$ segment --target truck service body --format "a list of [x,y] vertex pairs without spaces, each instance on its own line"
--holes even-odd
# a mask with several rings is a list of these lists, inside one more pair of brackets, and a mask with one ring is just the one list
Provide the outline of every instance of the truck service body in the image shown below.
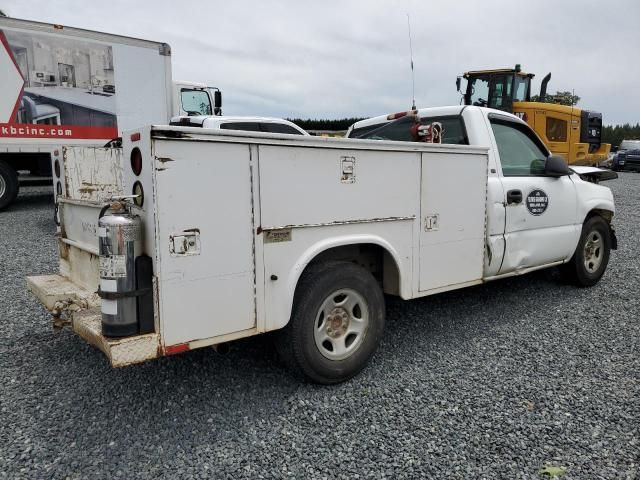
[[171,49],[166,43],[156,42],[63,26],[4,17],[0,17],[0,157],[0,209],[10,204],[18,194],[18,171],[28,171],[37,176],[51,176],[52,163],[59,158],[62,145],[84,145],[101,146],[126,130],[153,123],[168,123],[174,115],[214,114],[214,100],[206,84],[190,82],[173,82],[171,71]]
[[[513,115],[485,108],[456,106],[433,109],[433,115],[460,116],[469,145],[456,145],[326,138],[217,130],[176,126],[152,126],[124,134],[121,188],[111,188],[118,195],[136,193],[135,205],[109,204],[92,199],[62,198],[60,246],[61,274],[28,278],[30,288],[61,324],[67,322],[85,339],[100,348],[115,367],[279,329],[278,347],[289,364],[316,382],[329,383],[345,380],[362,369],[380,341],[384,320],[384,293],[411,299],[558,265],[578,284],[588,286],[598,281],[616,244],[611,222],[615,209],[610,189],[584,180],[549,152],[526,124]],[[104,293],[115,287],[108,271],[116,265],[114,257],[96,248],[110,233],[110,214],[140,221],[141,250],[152,263],[153,331],[120,338],[108,338],[101,331],[101,312],[117,310],[119,293]],[[143,167],[131,168],[139,156]],[[105,216],[97,223],[101,206]]]

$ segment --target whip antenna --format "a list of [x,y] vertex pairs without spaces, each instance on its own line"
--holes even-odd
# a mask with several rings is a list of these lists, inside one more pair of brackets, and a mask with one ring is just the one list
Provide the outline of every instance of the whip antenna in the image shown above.
[[410,17],[407,12],[408,33],[409,37],[410,57],[410,63],[412,83],[412,105],[411,109],[416,111],[415,96],[415,82],[414,67],[412,47],[412,43],[410,23]]

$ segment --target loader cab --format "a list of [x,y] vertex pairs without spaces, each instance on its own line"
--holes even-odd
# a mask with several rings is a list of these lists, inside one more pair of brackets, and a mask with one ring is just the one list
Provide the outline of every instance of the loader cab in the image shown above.
[[[531,80],[535,75],[522,72],[518,64],[514,69],[504,69],[473,71],[466,72],[463,77],[467,82],[465,91],[463,95],[464,104],[492,108],[505,111],[513,114],[513,103],[519,101],[530,101],[531,95]],[[459,92],[461,86],[460,77],[457,78],[457,84]]]

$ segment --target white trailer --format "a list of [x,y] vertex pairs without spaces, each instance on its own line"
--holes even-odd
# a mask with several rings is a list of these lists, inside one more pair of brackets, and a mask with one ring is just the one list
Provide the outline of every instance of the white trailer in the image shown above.
[[110,140],[120,136],[123,131],[154,123],[167,123],[176,115],[209,115],[220,112],[221,99],[219,89],[213,94],[207,84],[188,82],[173,82],[171,71],[171,49],[167,44],[52,24],[0,17],[0,147],[0,210],[14,201],[19,189],[19,172],[28,172],[36,176],[50,176],[55,160],[60,160],[61,145],[102,146]]
[[[476,107],[449,107],[445,113],[459,116],[469,140],[469,146],[259,134],[187,127],[155,126],[125,134],[121,194],[137,194],[128,216],[115,202],[99,223],[99,202],[62,197],[61,274],[28,278],[30,289],[54,315],[58,324],[69,323],[78,334],[101,349],[115,367],[280,329],[278,346],[286,361],[315,382],[332,383],[348,379],[364,367],[383,336],[385,310],[383,293],[411,299],[558,265],[568,277],[581,286],[594,285],[604,273],[615,237],[611,223],[615,207],[610,189],[584,181],[563,160],[552,156],[526,124],[510,114]],[[101,325],[120,308],[119,298],[141,293],[119,291],[116,282],[130,275],[129,257],[97,247],[112,236],[122,251],[133,238],[136,227],[114,237],[115,225],[135,216],[141,223],[139,251],[150,259],[150,328],[138,334],[115,339],[104,335]],[[509,164],[529,165],[515,173]]]

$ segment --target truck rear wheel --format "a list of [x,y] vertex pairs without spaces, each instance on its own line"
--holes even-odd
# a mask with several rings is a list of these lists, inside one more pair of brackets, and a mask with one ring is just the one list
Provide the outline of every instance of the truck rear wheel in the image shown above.
[[561,267],[563,277],[569,282],[582,287],[586,287],[595,285],[603,275],[609,260],[611,245],[611,237],[609,225],[601,216],[593,216],[583,223],[582,233],[578,245],[574,254],[570,261]]
[[17,172],[9,165],[0,159],[0,210],[3,209],[14,201],[18,194],[19,186]]
[[324,384],[335,384],[351,378],[364,368],[379,345],[384,328],[385,312],[384,296],[377,282],[370,272],[355,264],[347,262],[328,262],[311,267],[303,276],[297,288],[290,323],[280,332],[277,344],[278,350],[284,361],[313,382]]

